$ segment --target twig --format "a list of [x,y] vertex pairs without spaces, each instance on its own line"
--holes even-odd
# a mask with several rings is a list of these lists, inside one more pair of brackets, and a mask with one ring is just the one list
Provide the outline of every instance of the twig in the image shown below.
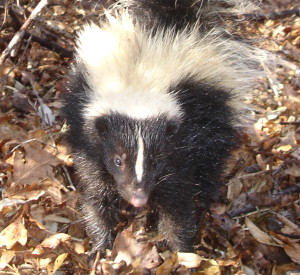
[[26,31],[24,35],[25,38],[32,37],[32,41],[35,42],[39,43],[41,46],[46,47],[46,48],[56,52],[62,56],[62,57],[66,57],[71,58],[73,55],[73,51],[62,47],[56,43],[52,41],[33,35]]
[[7,20],[8,9],[9,3],[11,1],[3,1],[4,9],[4,16],[3,21],[0,27],[0,31],[1,31],[3,27]]
[[0,79],[0,84],[5,81],[5,80],[13,70],[15,70],[22,61],[23,61],[25,54],[27,51],[29,45],[32,40],[30,36],[27,42],[26,46],[22,54],[21,58],[19,58],[17,64],[14,64],[6,74],[1,78]]
[[262,62],[261,63],[261,64],[263,68],[266,73],[268,81],[269,81],[270,87],[274,93],[277,98],[282,92],[282,88],[283,86],[273,73],[270,70],[267,65]]
[[63,174],[66,178],[68,184],[67,187],[69,189],[72,191],[75,191],[76,189],[69,173],[66,167],[64,166],[66,165],[62,165]]
[[90,274],[93,275],[97,274],[96,273],[96,270],[98,262],[100,258],[100,251],[98,251],[96,255],[96,257],[93,264],[92,269]]
[[[62,57],[66,57],[71,58],[73,55],[73,51],[68,49],[66,49],[54,42],[47,39],[42,38],[32,34],[28,31],[25,31],[24,36],[25,39],[28,39],[30,36],[33,42],[35,42],[39,43],[41,46],[46,47],[46,48],[56,52],[62,56]],[[9,13],[12,19],[13,25],[13,27],[16,31],[20,29],[21,25],[21,23],[17,16],[12,8],[10,8],[9,11]]]
[[32,12],[28,18],[24,23],[20,29],[14,36],[6,48],[2,53],[0,57],[0,64],[2,64],[14,48],[20,40],[24,37],[26,29],[30,26],[33,21],[41,11],[48,3],[48,0],[41,0],[39,3]]
[[280,125],[296,125],[296,126],[300,125],[300,121],[296,122],[298,121],[294,122],[279,122]]
[[254,212],[256,213],[258,211],[256,206],[247,204],[246,206],[240,208],[235,210],[227,211],[227,215],[232,218],[236,218],[241,216],[243,214],[244,214],[243,216],[245,216],[250,213],[254,213]]
[[[259,209],[256,207],[252,206],[251,208],[250,206],[247,212],[243,211],[238,211],[238,210],[234,212],[232,211],[226,214],[230,216],[230,218],[237,219],[243,218],[249,216],[260,213],[267,212],[271,211],[272,208],[268,207],[268,208]],[[243,208],[246,210],[247,208],[248,207]]]
[[251,20],[256,21],[274,20],[289,17],[293,15],[300,16],[300,9],[293,9],[289,10],[284,10],[279,12],[265,13],[247,14],[243,14],[244,17]]
[[44,144],[46,143],[38,139],[34,138],[33,139],[29,139],[25,141],[21,142],[17,145],[11,150],[10,149],[10,153],[12,153],[20,147],[24,145],[25,144],[35,141],[36,141],[42,144]]

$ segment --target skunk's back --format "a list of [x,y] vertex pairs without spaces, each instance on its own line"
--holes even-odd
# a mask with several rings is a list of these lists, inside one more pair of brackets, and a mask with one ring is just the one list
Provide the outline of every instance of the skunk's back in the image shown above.
[[[161,113],[167,113],[169,118],[180,117],[182,113],[175,94],[179,92],[177,88],[183,82],[191,82],[196,83],[219,90],[229,95],[227,105],[231,107],[234,114],[233,125],[239,126],[248,107],[242,103],[261,71],[257,69],[262,57],[257,50],[243,41],[228,33],[228,28],[233,24],[236,15],[247,11],[251,6],[246,0],[207,0],[199,1],[177,0],[120,0],[107,12],[105,21],[99,26],[93,24],[85,26],[79,34],[76,58],[78,62],[73,69],[81,74],[90,88],[88,92],[88,99],[83,112],[87,119],[93,118],[114,112],[128,114],[130,109],[129,116],[138,119],[156,116]],[[135,106],[143,106],[143,113]]]

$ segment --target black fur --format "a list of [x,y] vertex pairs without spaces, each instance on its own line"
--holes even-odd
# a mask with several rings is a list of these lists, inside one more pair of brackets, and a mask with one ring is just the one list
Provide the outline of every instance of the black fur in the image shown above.
[[106,248],[109,244],[111,231],[117,224],[119,220],[118,215],[120,207],[124,207],[125,201],[120,194],[125,186],[117,186],[113,177],[114,171],[110,171],[110,154],[116,150],[115,146],[121,142],[128,151],[128,155],[132,157],[130,161],[134,163],[136,146],[135,131],[137,124],[144,129],[142,135],[145,141],[147,165],[147,177],[142,183],[146,193],[150,194],[149,206],[159,212],[159,230],[165,235],[168,245],[174,250],[191,251],[194,239],[197,232],[199,217],[199,208],[205,209],[216,192],[219,185],[218,181],[224,162],[233,146],[234,129],[231,125],[231,109],[224,104],[228,99],[228,95],[221,91],[188,82],[179,85],[178,89],[185,92],[177,94],[185,112],[185,116],[180,123],[175,121],[171,122],[163,117],[159,117],[154,120],[135,121],[118,114],[103,117],[93,125],[83,122],[80,112],[81,108],[80,97],[81,85],[73,85],[72,91],[76,96],[66,96],[64,111],[66,119],[70,125],[68,139],[74,150],[76,167],[81,178],[80,188],[83,194],[83,209],[87,222],[87,229],[93,240],[95,248]]
[[201,32],[207,32],[221,25],[220,32],[221,30],[226,37],[230,34],[224,30],[224,21],[233,21],[237,19],[237,17],[231,13],[226,12],[235,5],[229,1],[217,0],[203,0],[199,1],[183,0],[144,0],[132,1],[124,0],[120,2],[125,2],[125,6],[129,6],[130,12],[134,14],[134,17],[144,25],[154,29],[158,26],[162,26],[169,28],[183,29],[187,26],[191,26],[196,23],[199,23],[198,27]]
[[[94,243],[94,250],[99,249],[103,250],[110,245],[112,231],[120,220],[120,211],[131,202],[132,197],[146,199],[149,207],[158,211],[158,227],[172,250],[192,251],[200,217],[199,211],[206,209],[220,186],[219,178],[230,151],[237,143],[235,128],[231,125],[235,115],[227,103],[230,99],[230,92],[205,84],[186,79],[174,87],[170,87],[170,92],[176,91],[176,97],[184,114],[181,119],[171,120],[162,114],[150,119],[136,120],[116,112],[95,119],[85,120],[82,109],[89,100],[90,88],[83,73],[82,64],[74,68],[69,87],[70,91],[65,97],[62,112],[70,126],[68,140],[73,150],[76,168],[80,177],[79,189],[82,193],[82,210],[85,215],[87,230]],[[169,27],[183,28],[190,21],[196,21],[197,14],[185,6],[191,6],[191,1],[178,1],[177,7],[174,11],[175,1],[149,1],[143,0],[133,9],[136,14],[140,10],[146,10],[139,19],[152,18],[156,12],[157,24]],[[142,182],[137,182],[134,170],[134,165],[137,158],[138,135],[143,137],[145,155],[144,174]],[[204,6],[210,1],[203,1]],[[123,166],[119,167],[119,161]]]

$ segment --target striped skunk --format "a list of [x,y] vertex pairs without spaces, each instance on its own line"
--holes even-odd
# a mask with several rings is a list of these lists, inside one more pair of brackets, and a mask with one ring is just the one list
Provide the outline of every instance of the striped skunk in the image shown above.
[[220,186],[219,179],[230,151],[237,145],[237,133],[245,121],[248,110],[243,101],[259,72],[257,68],[259,60],[254,49],[227,29],[233,29],[235,15],[246,12],[251,6],[246,0],[120,0],[107,12],[101,25],[87,24],[81,31],[77,40],[76,61],[70,76],[69,91],[64,99],[63,114],[70,126],[68,140],[73,150],[75,165],[80,177],[79,187],[82,193],[82,210],[85,216],[87,231],[93,240],[94,250],[104,249],[110,245],[111,233],[118,223],[120,211],[126,203],[138,208],[146,206],[158,212],[158,230],[164,237],[171,250],[192,251],[199,223],[200,212],[207,208]]

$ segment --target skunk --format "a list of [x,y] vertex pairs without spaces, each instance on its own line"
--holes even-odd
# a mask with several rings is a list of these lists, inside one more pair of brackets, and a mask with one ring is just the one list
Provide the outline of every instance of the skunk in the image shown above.
[[158,213],[158,230],[171,250],[192,251],[202,211],[207,208],[220,187],[220,176],[230,152],[237,145],[237,134],[245,122],[249,110],[244,101],[255,79],[260,73],[258,69],[259,59],[254,48],[232,32],[235,27],[235,15],[245,13],[251,6],[246,0],[119,0],[106,14],[99,26],[92,23],[88,24],[81,30],[77,41],[76,60],[70,75],[69,91],[64,98],[63,114],[69,126],[68,140],[73,151],[75,166],[80,177],[79,189],[82,193],[82,210],[85,216],[87,232],[91,236],[95,250],[107,248],[110,244],[112,230],[117,226],[123,207],[128,204],[135,208],[148,207]]

